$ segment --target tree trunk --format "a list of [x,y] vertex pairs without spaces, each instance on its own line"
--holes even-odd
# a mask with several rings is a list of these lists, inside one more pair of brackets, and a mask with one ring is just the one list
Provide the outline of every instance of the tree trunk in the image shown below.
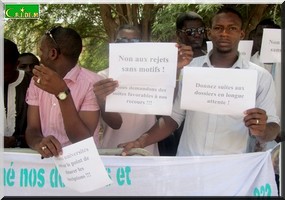
[[115,33],[117,26],[115,19],[115,18],[112,17],[111,7],[110,4],[101,4],[99,5],[100,9],[100,12],[102,21],[110,42],[114,41]]
[[110,4],[100,4],[100,13],[104,27],[109,38],[109,42],[114,41],[115,34],[116,30],[120,25],[124,24],[128,24],[137,26],[141,29],[142,33],[142,38],[145,42],[150,40],[151,28],[154,22],[156,14],[159,8],[163,6],[162,4],[154,5],[156,4],[146,4],[142,6],[142,11],[139,9],[141,8],[139,4],[117,4],[113,6]]
[[244,27],[246,31],[246,37],[244,38],[248,38],[250,32],[255,29],[256,26],[260,21],[264,15],[266,10],[267,9],[269,5],[267,4],[256,4],[252,9],[250,13],[250,15],[248,19],[247,19],[244,24],[246,26]]

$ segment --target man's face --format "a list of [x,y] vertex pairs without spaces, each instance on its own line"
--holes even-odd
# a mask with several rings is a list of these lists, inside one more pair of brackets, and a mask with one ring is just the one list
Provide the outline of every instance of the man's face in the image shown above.
[[115,42],[119,43],[136,42],[140,42],[141,38],[139,33],[137,31],[128,29],[123,29],[121,30],[120,30],[116,38]]
[[45,66],[49,67],[54,66],[51,63],[51,59],[49,57],[50,51],[52,48],[50,42],[47,37],[49,37],[45,35],[45,37],[44,35],[40,41],[39,45],[39,49],[38,54],[40,58],[40,63],[44,64]]
[[208,36],[211,41],[212,39],[213,46],[213,50],[216,51],[224,53],[232,52],[232,51],[236,52],[238,48],[239,41],[244,38],[244,33],[242,29],[242,24],[241,20],[236,14],[232,13],[228,12],[230,13],[221,13],[215,16],[212,21],[212,26],[208,33]]
[[45,35],[44,38],[43,36],[38,44],[38,49],[40,60],[41,63],[45,64],[45,60],[47,53],[48,48],[46,44],[45,46]]
[[205,28],[201,20],[186,20],[188,21],[184,21],[184,26],[183,24],[182,30],[177,30],[177,36],[181,42],[182,43],[190,46],[194,49],[195,48],[199,49],[202,47],[204,38],[205,38]]
[[29,55],[24,56],[18,58],[19,62],[18,69],[23,70],[30,74],[32,74],[32,71],[35,65],[37,64],[33,57]]

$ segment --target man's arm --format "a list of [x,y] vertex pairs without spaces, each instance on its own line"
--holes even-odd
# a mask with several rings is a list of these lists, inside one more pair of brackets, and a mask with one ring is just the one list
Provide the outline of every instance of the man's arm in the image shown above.
[[121,126],[122,122],[122,118],[120,114],[119,113],[111,112],[105,112],[105,109],[106,97],[110,94],[115,91],[116,87],[118,87],[118,83],[117,81],[113,81],[113,79],[109,78],[98,81],[94,84],[93,89],[94,92],[96,96],[98,103],[100,107],[101,112],[101,116],[106,123],[112,128],[115,129],[119,129]]
[[[65,130],[69,140],[73,143],[80,141],[89,137],[93,135],[98,124],[99,120],[99,110],[95,111],[82,111],[78,112],[73,101],[72,94],[68,94],[66,99],[62,100],[58,99],[59,104],[62,115]],[[35,85],[41,89],[47,92],[56,96],[63,91],[67,91],[67,86],[65,82],[56,72],[49,68],[42,65],[40,66],[35,66],[33,72],[35,75],[33,79],[35,80]],[[93,93],[92,88],[88,94],[93,96],[95,102],[95,97]],[[41,77],[41,81],[37,83],[37,77]]]
[[99,121],[100,111],[80,111],[78,112],[75,107],[71,93],[64,101],[58,100],[59,102],[65,129],[68,137],[71,142],[74,143],[80,141],[89,137],[93,135],[97,126]]
[[[30,148],[37,151],[38,152],[44,157],[58,156],[62,151],[62,148],[60,142],[55,138],[53,136],[43,137],[41,130],[40,118],[39,111],[39,107],[37,106],[33,106],[29,105],[28,107],[27,116],[27,127],[26,131],[25,136],[26,141]],[[43,150],[42,147],[46,147],[50,150]]]
[[173,101],[174,101],[177,95],[179,89],[179,85],[181,69],[183,69],[183,67],[187,65],[192,61],[193,57],[194,54],[192,49],[191,46],[189,46],[182,44],[177,44],[178,52],[177,70],[176,75],[176,84],[174,92]]
[[174,120],[169,116],[163,116],[158,119],[158,120],[146,133],[142,134],[139,138],[134,141],[129,142],[117,145],[119,146],[117,147],[124,148],[122,155],[127,155],[129,151],[133,148],[143,148],[150,145],[158,142],[164,139],[170,135],[178,126],[178,125],[175,120]]
[[273,122],[267,122],[268,117],[267,117],[266,113],[263,109],[257,108],[252,108],[254,109],[250,109],[245,112],[246,116],[244,117],[244,121],[245,125],[249,128],[251,134],[255,136],[258,141],[263,142],[268,142],[276,139],[280,132],[280,127],[277,123]]

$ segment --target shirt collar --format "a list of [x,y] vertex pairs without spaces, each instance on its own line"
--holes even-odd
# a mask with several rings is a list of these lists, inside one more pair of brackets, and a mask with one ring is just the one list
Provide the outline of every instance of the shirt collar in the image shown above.
[[[212,54],[213,53],[212,50],[205,56],[205,58],[203,62],[202,67],[213,67],[210,61],[210,57]],[[235,62],[231,68],[236,69],[242,69],[243,67],[242,60],[243,62],[242,56],[241,58],[239,51],[238,54],[238,58],[236,62]]]
[[65,76],[63,79],[65,80],[69,80],[73,82],[75,82],[81,70],[81,67],[78,65],[77,65],[71,69]]

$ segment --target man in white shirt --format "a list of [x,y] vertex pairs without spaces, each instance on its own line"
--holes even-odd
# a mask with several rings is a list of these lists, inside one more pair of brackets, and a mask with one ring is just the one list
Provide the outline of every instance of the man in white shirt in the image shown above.
[[123,155],[128,155],[130,148],[141,148],[164,139],[179,126],[181,122],[185,119],[184,127],[178,148],[177,156],[198,156],[209,155],[236,154],[249,152],[248,148],[247,150],[250,135],[262,142],[274,140],[280,131],[279,120],[276,111],[274,99],[275,93],[273,80],[270,74],[262,68],[250,62],[243,60],[238,51],[238,45],[240,40],[244,38],[245,33],[242,29],[243,26],[241,14],[231,8],[223,7],[216,14],[212,19],[211,27],[208,32],[208,37],[213,43],[213,49],[205,56],[194,58],[191,62],[189,66],[194,67],[214,67],[238,69],[239,68],[256,70],[258,74],[256,97],[256,107],[245,111],[245,117],[235,117],[224,115],[218,115],[187,110],[181,110],[180,106],[181,90],[179,90],[173,109],[171,116],[161,117],[157,123],[149,130],[133,141],[119,145],[124,148]]

